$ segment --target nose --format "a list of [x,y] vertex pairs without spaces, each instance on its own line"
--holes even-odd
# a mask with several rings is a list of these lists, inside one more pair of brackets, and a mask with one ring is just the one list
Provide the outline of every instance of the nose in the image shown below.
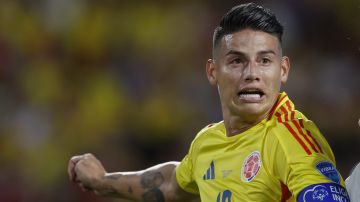
[[243,73],[245,81],[246,81],[250,82],[256,80],[254,81],[258,81],[260,80],[258,72],[258,68],[257,67],[256,62],[248,62],[246,66],[244,66]]

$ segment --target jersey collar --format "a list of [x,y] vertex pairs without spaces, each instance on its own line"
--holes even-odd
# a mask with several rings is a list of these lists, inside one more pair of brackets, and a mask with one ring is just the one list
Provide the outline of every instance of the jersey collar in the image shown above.
[[294,106],[294,105],[288,97],[288,96],[285,92],[281,92],[278,97],[278,98],[276,102],[272,108],[268,116],[267,121],[271,120],[274,116],[274,114],[275,114],[277,118],[280,115],[288,113],[287,111],[293,111],[295,107]]

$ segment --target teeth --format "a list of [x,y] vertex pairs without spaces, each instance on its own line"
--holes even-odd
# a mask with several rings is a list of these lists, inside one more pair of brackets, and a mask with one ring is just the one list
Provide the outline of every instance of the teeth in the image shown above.
[[244,99],[248,98],[259,99],[261,97],[260,94],[240,94],[240,98],[246,98]]

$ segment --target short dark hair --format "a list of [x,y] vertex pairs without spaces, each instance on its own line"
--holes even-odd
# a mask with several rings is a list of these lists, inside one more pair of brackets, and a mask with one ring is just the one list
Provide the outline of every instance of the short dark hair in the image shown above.
[[223,36],[229,34],[248,28],[265,32],[276,36],[281,44],[282,40],[283,31],[283,27],[274,14],[268,9],[258,5],[254,3],[249,3],[245,4],[242,4],[234,7],[223,16],[218,27],[215,29],[213,37],[213,50],[215,50]]

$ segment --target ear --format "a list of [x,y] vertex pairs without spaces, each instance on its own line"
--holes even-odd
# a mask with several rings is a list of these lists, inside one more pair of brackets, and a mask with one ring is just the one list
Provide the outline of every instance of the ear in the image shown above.
[[285,56],[283,56],[281,62],[281,83],[284,84],[285,84],[288,78],[288,76],[290,68],[290,62],[289,57]]
[[217,80],[215,68],[215,61],[212,59],[208,59],[206,65],[206,71],[207,77],[211,85],[212,85],[216,86],[217,84]]

